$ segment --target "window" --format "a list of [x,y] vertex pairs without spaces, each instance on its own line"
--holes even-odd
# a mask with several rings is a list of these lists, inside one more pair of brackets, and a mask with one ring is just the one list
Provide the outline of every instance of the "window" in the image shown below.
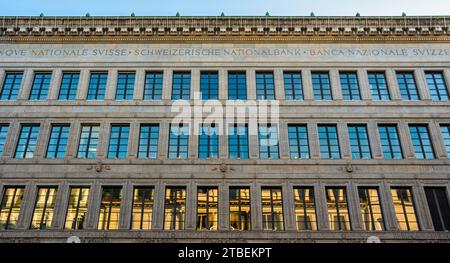
[[185,125],[181,124],[175,125],[171,125],[170,129],[169,142],[168,158],[171,159],[187,159],[188,157],[189,135],[189,125]]
[[112,125],[111,128],[110,138],[109,145],[108,154],[108,158],[126,158],[127,156],[128,143],[129,131],[129,125]]
[[396,125],[392,125],[386,124],[388,125],[378,125],[378,129],[380,137],[381,145],[383,153],[385,159],[402,159],[403,157],[402,151]]
[[329,226],[330,230],[342,231],[340,230],[346,231],[351,230],[350,219],[347,201],[347,196],[345,187],[330,187],[326,189],[326,195],[328,216]]
[[[449,158],[450,158],[450,124],[444,124],[440,126],[441,134],[443,138],[445,147],[446,147],[446,151]],[[1,152],[1,140],[2,142],[1,136],[1,132],[0,135],[0,154]],[[6,138],[6,133],[5,136]]]
[[233,159],[248,159],[249,157],[248,134],[248,129],[247,125],[243,124],[235,124],[229,127],[229,157]]
[[228,99],[231,100],[246,100],[247,98],[246,72],[228,72]]
[[231,230],[236,230],[247,231],[251,229],[251,211],[250,188],[242,187],[231,187],[229,190],[230,227]]
[[279,145],[278,136],[278,131],[276,126],[274,125],[268,124],[266,125],[260,125],[259,128],[259,150],[260,158],[263,159],[278,159],[279,157],[279,150],[278,143]]
[[172,94],[172,100],[189,100],[190,98],[191,80],[191,76],[189,72],[175,72],[173,73]]
[[450,231],[450,205],[446,191],[446,187],[425,187],[425,192],[428,204],[428,206],[431,216],[435,232],[436,231]]
[[296,220],[297,230],[317,230],[317,224],[315,204],[314,188],[310,187],[294,187],[294,196],[295,216]]
[[0,211],[0,230],[15,229],[17,226],[23,201],[23,197],[25,188],[23,187],[12,187],[8,186],[4,188],[3,196],[1,200]]
[[361,211],[363,228],[367,231],[380,231],[385,230],[385,225],[379,195],[378,188],[358,188],[360,209]]
[[256,72],[256,91],[257,99],[260,100],[275,100],[275,95],[274,80],[273,73],[271,72]]
[[391,188],[391,192],[393,200],[393,203],[397,220],[400,230],[404,230],[411,231],[419,230],[413,199],[411,188]]
[[133,72],[119,72],[118,77],[115,100],[132,100],[133,98],[134,91],[135,77],[135,73]]
[[165,197],[165,206],[164,229],[166,230],[183,230],[185,226],[186,198],[186,192],[185,188],[177,187],[170,187],[166,188]]
[[337,128],[336,125],[319,125],[318,128],[320,151],[321,158],[330,159],[339,159],[341,158],[339,141],[337,132]]
[[353,159],[370,159],[372,158],[368,134],[366,125],[348,125],[348,128],[350,143],[351,150]]
[[284,229],[283,207],[282,192],[281,188],[262,188],[261,191],[262,213],[263,221],[263,229],[268,230],[283,231]]
[[107,82],[108,74],[106,73],[98,72],[94,72],[90,74],[90,78],[87,97],[87,100],[104,100],[105,96]]
[[429,134],[428,127],[427,125],[422,125],[418,124],[420,125],[409,125],[409,128],[413,146],[414,147],[415,157],[419,159],[434,159],[435,157],[433,148]]
[[30,229],[38,229],[42,230],[47,229],[52,227],[52,224],[55,206],[57,193],[57,187],[38,187],[38,191],[35,205]]
[[361,100],[360,92],[357,74],[356,72],[340,72],[340,82],[342,90],[343,99],[351,101],[352,100]]
[[290,159],[296,159],[300,158],[303,159],[309,159],[310,156],[309,151],[308,135],[307,130],[307,126],[300,124],[288,124],[288,135],[289,143]]
[[37,143],[39,131],[39,125],[22,125],[19,138],[16,149],[15,154],[15,158],[33,158],[35,149]]
[[302,81],[301,72],[284,72],[284,79],[285,95],[285,99],[288,100],[303,100],[303,94]]
[[201,96],[202,100],[210,100],[208,99],[214,100],[218,99],[219,88],[218,87],[218,73],[216,72],[201,72],[200,77],[200,88]]
[[426,72],[426,76],[427,84],[432,100],[438,101],[443,100],[449,100],[449,94],[445,80],[442,72]]
[[131,226],[132,229],[146,230],[150,230],[152,226],[153,207],[154,201],[154,187],[135,187],[134,189],[133,200]]
[[96,156],[97,147],[99,138],[99,126],[97,125],[82,125],[81,130],[79,145],[78,149],[77,158],[95,158]]
[[111,187],[102,187],[102,197],[100,205],[100,209],[98,225],[98,230],[116,230],[119,228],[121,207],[122,187],[118,186]]
[[218,230],[218,187],[199,187],[197,190],[197,230]]
[[379,101],[386,101],[390,100],[390,96],[388,88],[386,81],[385,74],[381,72],[369,72],[368,74],[369,84],[371,92],[372,100]]
[[28,100],[45,100],[47,97],[47,95],[51,80],[51,76],[52,74],[48,72],[40,72],[35,73],[33,82],[30,95]]
[[332,100],[332,94],[331,87],[329,79],[329,75],[328,72],[312,72],[312,81],[314,97],[317,100]]
[[140,132],[138,154],[138,158],[147,158],[156,159],[158,156],[158,145],[159,129],[159,125],[157,124],[142,124],[140,127]]
[[49,140],[47,149],[46,158],[55,158],[59,159],[64,157],[65,155],[67,144],[68,139],[69,135],[70,127],[69,125],[52,125],[51,130],[51,132]]
[[146,72],[145,79],[144,92],[143,99],[146,100],[161,100],[162,98],[163,75],[163,73],[161,72]]
[[63,73],[58,99],[61,100],[74,100],[76,97],[77,90],[79,79],[79,73]]
[[397,79],[400,91],[401,96],[403,100],[420,100],[420,99],[416,85],[415,81],[414,74],[413,72],[397,72]]
[[5,124],[0,124],[0,157],[2,156],[4,148],[4,146],[6,142],[7,135],[8,133],[9,125]]
[[6,72],[6,73],[2,89],[0,95],[0,100],[15,100],[18,98],[19,92],[21,85],[23,76],[23,72]]
[[218,158],[218,131],[216,126],[213,122],[212,124],[204,124],[200,127],[199,144],[199,149],[198,156],[200,159],[211,158]]
[[70,187],[70,193],[69,200],[65,222],[65,229],[78,230],[84,229],[87,221],[88,201],[90,191],[89,187]]

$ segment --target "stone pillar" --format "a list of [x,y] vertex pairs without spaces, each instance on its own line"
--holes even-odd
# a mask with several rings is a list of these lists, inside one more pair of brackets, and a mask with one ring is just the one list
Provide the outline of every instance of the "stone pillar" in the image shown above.
[[33,157],[33,159],[37,160],[45,158],[46,151],[47,147],[46,147],[48,142],[50,133],[51,127],[50,121],[47,119],[45,120],[40,122],[40,127],[39,132],[38,139]]
[[415,204],[416,215],[420,229],[420,230],[425,231],[433,231],[434,227],[431,216],[428,209],[428,205],[424,189],[420,182],[416,181],[415,185],[412,187],[414,204]]
[[141,101],[144,99],[144,92],[145,80],[145,76],[146,74],[145,69],[141,68],[140,68],[136,70],[136,75],[135,79],[134,92],[133,96],[134,100]]
[[228,85],[227,70],[225,69],[221,69],[218,71],[219,89],[219,100],[224,101],[226,101],[228,98]]
[[368,133],[370,142],[370,145],[372,153],[374,159],[382,159],[384,158],[381,146],[381,142],[378,131],[378,127],[376,121],[372,120],[369,120],[367,126]]
[[361,99],[365,101],[370,100],[371,100],[371,95],[370,84],[369,84],[367,71],[364,69],[359,69],[357,70],[359,89],[360,87]]
[[30,181],[25,184],[25,190],[23,198],[23,203],[19,220],[17,228],[25,230],[26,229],[30,229],[30,227],[34,210],[34,208],[36,201],[37,189],[36,184],[35,182],[30,180]]
[[278,129],[279,137],[279,144],[280,158],[283,159],[289,159],[289,149],[288,130],[288,123],[284,122],[280,122]]
[[4,81],[6,77],[6,73],[4,69],[0,69],[0,91],[4,90],[3,89],[4,83]]
[[250,100],[256,100],[256,73],[254,68],[250,69],[247,69],[246,75],[247,79],[247,99]]
[[163,159],[163,160],[168,158],[168,144],[170,129],[170,125],[169,120],[164,120],[160,122],[160,123],[158,143],[158,153],[159,159]]
[[166,69],[164,69],[163,74],[163,82],[162,99],[165,100],[171,100],[172,88],[172,74],[173,74],[172,70]]
[[340,84],[339,71],[336,69],[331,69],[329,73],[331,89],[332,91],[332,99],[335,100],[343,100],[342,92]]
[[386,76],[386,80],[388,87],[391,99],[392,100],[402,100],[399,89],[395,71],[391,68],[390,68],[385,71]]
[[283,70],[280,68],[276,68],[274,71],[274,81],[275,95],[275,99],[280,101],[284,101],[285,99],[285,94],[283,76]]
[[296,224],[294,208],[293,189],[292,185],[286,182],[285,181],[282,185],[283,208],[284,214],[285,230],[288,231],[294,231],[298,228],[296,228]]
[[431,97],[428,90],[425,73],[424,72],[422,69],[415,69],[414,71],[414,75],[418,91],[419,95],[421,100],[431,101]]
[[248,128],[249,138],[248,136],[249,142],[249,158],[252,159],[258,159],[259,157],[259,145],[258,130],[258,126],[256,125],[249,125]]
[[261,196],[261,187],[258,183],[254,182],[253,184],[252,182],[251,193],[251,218],[252,230],[255,231],[259,231],[263,230],[262,217]]
[[115,96],[117,83],[118,77],[118,73],[117,69],[109,69],[108,72],[108,78],[106,86],[105,97],[105,101],[111,101],[115,100]]
[[390,192],[390,185],[388,185],[386,181],[384,181],[380,183],[379,193],[380,201],[382,205],[383,218],[385,223],[386,229],[388,231],[393,231],[398,230],[397,219],[396,220],[395,210],[393,206],[393,201],[392,196]]
[[351,229],[354,230],[363,230],[362,217],[359,203],[359,199],[358,188],[355,184],[353,180],[348,184],[347,191],[348,191],[347,195],[348,199],[348,207],[350,215],[351,225]]
[[399,137],[402,148],[402,150],[404,154],[406,159],[415,159],[415,155],[409,132],[409,127],[405,120],[401,120],[398,126]]
[[327,207],[326,196],[326,192],[325,187],[323,183],[319,182],[319,183],[315,185],[315,195],[316,205],[317,219],[318,229],[322,231],[327,230],[329,230],[328,216]]
[[164,225],[164,215],[165,193],[165,186],[161,181],[157,181],[159,182],[155,185],[154,204],[153,208],[154,206],[152,217],[152,229],[155,230],[162,230]]
[[57,195],[54,212],[52,226],[53,229],[64,229],[65,220],[67,205],[69,201],[70,192],[69,187],[69,186],[66,182],[62,182],[64,183],[58,185]]
[[219,216],[218,221],[218,230],[224,231],[228,231],[230,228],[229,229],[230,224],[229,211],[229,189],[228,185],[226,185],[224,181],[219,185],[218,193],[219,195],[218,200],[219,204],[218,211],[219,211],[218,216]]
[[219,141],[219,158],[224,160],[228,159],[228,137],[227,133],[228,133],[227,129],[228,129],[226,122],[223,122],[218,128],[219,133],[218,137]]
[[96,157],[100,159],[103,158],[107,158],[108,143],[110,130],[110,122],[105,120],[101,122],[99,129],[99,138],[98,142],[97,149]]
[[123,186],[122,192],[122,196],[120,218],[119,229],[130,229],[131,227],[131,216],[133,200],[133,186],[128,180]]
[[448,155],[440,130],[439,120],[433,120],[428,123],[430,138],[432,142],[432,145],[434,149],[436,159],[448,159]]
[[[194,125],[201,125],[197,123],[193,123],[194,124],[190,125],[189,126],[190,133],[189,138],[188,155],[188,159],[198,159],[199,136],[198,134],[194,134],[194,127],[191,126]],[[200,129],[197,130],[200,132]]]
[[[195,99],[195,94],[200,92],[200,70],[198,69],[192,69],[191,72],[191,92],[190,97],[191,99]],[[201,96],[199,96],[199,99],[201,99]]]
[[77,100],[86,100],[87,98],[88,91],[89,87],[90,75],[90,71],[87,69],[82,69],[80,72],[79,82],[78,87],[78,89],[76,97]]
[[90,187],[90,191],[88,205],[88,209],[85,229],[90,230],[94,230],[98,229],[98,221],[102,195],[102,188],[99,182],[94,182],[94,184]]
[[313,101],[314,99],[313,87],[312,86],[311,72],[309,69],[305,69],[301,71],[302,75],[302,83],[304,95],[304,100],[307,101]]
[[448,92],[450,93],[450,68],[444,68],[443,73],[443,75],[445,82],[446,87]]
[[74,158],[76,158],[77,154],[77,148],[79,139],[81,132],[81,125],[79,121],[78,120],[74,120],[70,123],[70,127],[69,138],[71,138],[71,139],[67,141],[67,146],[66,150],[65,159],[68,161]]
[[57,68],[53,70],[50,84],[47,96],[47,100],[58,100],[59,94],[60,89],[62,80],[63,73],[61,69],[59,68]]
[[138,146],[139,142],[140,124],[138,120],[134,119],[130,124],[130,130],[128,142],[128,152],[127,154],[128,158],[137,158]]
[[28,100],[31,90],[33,84],[34,74],[33,70],[28,68],[24,70],[23,80],[22,81],[21,88],[19,92],[18,99],[21,100]]
[[16,119],[11,122],[9,126],[6,140],[4,146],[3,150],[3,154],[0,158],[5,160],[10,158],[14,158],[15,150],[19,136],[20,130],[21,130],[21,126],[18,120]]
[[310,158],[313,159],[320,159],[320,148],[318,136],[318,128],[317,123],[309,123],[307,124],[308,136],[310,152]]
[[187,184],[186,195],[186,212],[185,229],[188,230],[195,230],[196,228],[196,224],[197,202],[197,185],[196,185],[191,181]]
[[340,120],[337,124],[338,138],[341,150],[342,155],[342,159],[351,159],[352,157],[351,151],[350,148],[350,143],[348,133],[348,129],[347,124],[341,121]]

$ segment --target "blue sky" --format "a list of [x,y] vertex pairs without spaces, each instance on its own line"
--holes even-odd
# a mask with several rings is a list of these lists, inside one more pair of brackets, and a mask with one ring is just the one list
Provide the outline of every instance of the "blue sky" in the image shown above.
[[38,15],[43,12],[46,16],[61,15],[85,15],[88,11],[92,16],[115,15],[130,15],[133,11],[137,16],[144,15],[152,15],[173,16],[178,11],[182,15],[218,15],[223,12],[227,15],[264,15],[267,10],[272,16],[283,15],[289,16],[300,15],[308,15],[312,10],[317,15],[354,15],[359,12],[363,15],[388,15],[400,15],[403,11],[410,15],[450,15],[450,0],[12,0],[0,0],[0,16],[21,16]]

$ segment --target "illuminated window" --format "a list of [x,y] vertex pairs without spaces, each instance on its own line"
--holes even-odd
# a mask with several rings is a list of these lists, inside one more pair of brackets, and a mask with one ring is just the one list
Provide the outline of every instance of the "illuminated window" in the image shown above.
[[50,86],[51,78],[52,73],[48,72],[40,72],[36,73],[35,74],[29,98],[29,100],[45,100],[47,97],[49,86]]
[[20,212],[23,202],[23,197],[25,189],[24,187],[10,187],[8,186],[4,188],[3,196],[1,200],[0,211],[0,230],[11,229],[15,229],[17,226],[20,214]]
[[186,201],[186,192],[185,188],[177,187],[170,187],[166,188],[165,197],[165,206],[164,229],[166,230],[184,230],[185,226]]
[[100,207],[99,219],[98,224],[98,230],[116,230],[119,228],[121,207],[122,187],[102,187],[102,197]]
[[22,125],[20,133],[20,136],[17,145],[15,154],[15,158],[33,158],[38,138],[39,132],[39,125]]
[[383,154],[385,159],[402,159],[403,157],[400,141],[396,125],[392,125],[386,124],[388,125],[378,125],[378,127]]
[[426,196],[430,213],[435,231],[450,231],[450,205],[449,200],[447,194],[447,189],[444,187],[426,187],[424,188]]
[[258,129],[259,129],[259,150],[260,158],[263,159],[279,159],[279,150],[278,131],[277,126],[269,124],[265,125],[260,125]]
[[256,95],[258,100],[274,100],[275,98],[274,78],[272,72],[256,72]]
[[400,230],[412,231],[419,230],[418,222],[416,216],[415,207],[413,199],[412,192],[411,188],[391,188],[391,192],[393,200],[393,203],[397,220]]
[[118,76],[115,99],[118,100],[131,100],[133,99],[135,80],[135,73],[133,72],[119,72]]
[[307,130],[307,126],[300,124],[288,124],[288,134],[289,144],[290,158],[295,159],[309,159],[310,156],[309,151],[308,135]]
[[55,158],[59,159],[64,157],[66,152],[67,143],[69,135],[70,127],[69,125],[52,125],[51,130],[51,132],[47,148],[46,158]]
[[321,158],[330,159],[340,159],[341,157],[339,141],[336,125],[320,125],[318,126],[318,130],[320,149],[320,154]]
[[317,230],[317,224],[316,211],[314,191],[314,187],[295,187],[294,190],[294,201],[297,230]]
[[9,125],[5,124],[0,124],[0,157],[2,156],[5,143],[6,143],[6,140],[9,128]]
[[284,77],[285,99],[288,100],[303,100],[303,94],[302,81],[301,72],[284,72]]
[[218,230],[218,187],[199,187],[197,191],[197,230]]
[[79,73],[63,73],[58,99],[61,100],[72,100],[76,99],[76,95],[78,86],[79,78]]
[[169,140],[168,159],[188,159],[189,133],[189,125],[184,125],[181,123],[177,125],[171,125],[170,128]]
[[350,142],[351,151],[353,160],[354,159],[370,159],[372,158],[368,134],[366,125],[348,125],[348,130]]
[[434,159],[435,157],[433,148],[427,125],[423,125],[417,124],[419,125],[409,125],[409,128],[413,146],[414,147],[415,157],[419,159]]
[[126,158],[127,156],[128,143],[129,131],[129,125],[112,125],[111,128],[109,145],[108,154],[108,158]]
[[382,72],[369,72],[368,74],[368,78],[371,92],[372,100],[377,101],[386,101],[390,100],[390,96],[386,80],[385,74]]
[[247,90],[246,77],[246,73],[244,72],[229,72],[228,75],[228,99],[231,100],[246,100],[247,98]]
[[449,92],[442,72],[426,72],[426,78],[429,91],[432,100],[439,101],[444,101],[449,100]]
[[57,193],[57,187],[38,187],[38,191],[35,205],[30,229],[38,229],[42,230],[47,229],[52,227],[52,224],[55,206]]
[[99,126],[97,125],[82,125],[81,130],[79,145],[78,149],[77,158],[95,158],[96,156],[97,147],[99,138]]
[[188,72],[174,72],[173,74],[172,89],[172,100],[188,100],[190,99],[191,79],[191,74]]
[[163,77],[163,73],[161,72],[146,72],[145,78],[144,93],[143,99],[146,100],[161,100],[162,96]]
[[22,81],[23,76],[23,72],[6,72],[6,74],[1,92],[0,93],[0,100],[16,100],[18,97]]
[[413,72],[397,72],[397,80],[399,87],[401,96],[403,100],[420,100],[419,94],[417,89]]
[[218,131],[217,126],[213,123],[209,124],[204,124],[200,127],[200,131],[198,147],[199,147],[198,152],[198,156],[200,159],[211,158],[218,158]]
[[283,231],[284,229],[283,203],[282,196],[282,192],[281,188],[262,188],[261,191],[262,213],[263,221],[263,229],[268,230]]
[[107,82],[108,74],[106,73],[98,72],[94,72],[90,74],[90,78],[87,97],[87,100],[104,100]]
[[[444,143],[448,157],[450,158],[450,124],[444,124],[440,126],[441,134],[443,138],[444,142]],[[1,147],[1,137],[0,138],[0,147]],[[0,152],[1,152],[1,148],[0,148]],[[1,132],[0,135],[1,136]]]
[[352,101],[353,100],[357,100],[355,101],[361,100],[360,92],[357,74],[356,72],[340,72],[340,82],[342,90],[343,99],[346,100]]
[[230,230],[239,230],[246,231],[251,229],[251,207],[250,192],[250,188],[240,187],[231,187],[229,190],[229,198],[230,220]]
[[133,201],[131,227],[133,229],[150,230],[152,226],[153,207],[154,199],[154,187],[134,187]]
[[145,158],[156,159],[158,156],[158,147],[159,129],[159,125],[157,124],[142,124],[140,128],[139,144],[138,153],[138,158]]
[[89,187],[70,187],[70,193],[69,200],[65,222],[65,229],[70,229],[75,230],[80,229],[84,229],[87,221],[88,201],[90,191]]
[[360,209],[361,211],[363,228],[368,231],[380,231],[385,230],[385,226],[378,190],[377,188],[358,188]]
[[335,187],[326,188],[326,195],[328,216],[329,226],[330,230],[335,230],[339,231],[341,230],[346,231],[351,230],[350,219],[347,201],[347,196],[345,188]]
[[214,100],[218,99],[219,92],[218,83],[218,73],[216,72],[201,72],[200,77],[200,88],[201,96],[202,100]]
[[312,72],[312,79],[313,91],[315,100],[333,100],[329,76],[328,72]]
[[246,124],[234,124],[229,127],[229,157],[233,159],[248,159],[249,157],[248,134],[248,128]]

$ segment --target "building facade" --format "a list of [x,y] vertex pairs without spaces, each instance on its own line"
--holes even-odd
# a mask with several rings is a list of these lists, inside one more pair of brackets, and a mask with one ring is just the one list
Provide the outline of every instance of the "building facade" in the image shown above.
[[[450,242],[450,99],[450,17],[268,17],[3,17],[0,26],[0,242],[66,242],[67,238],[77,236],[83,242],[364,242],[374,236],[383,242]],[[251,115],[234,122],[174,125],[173,104],[178,101],[192,106],[199,91],[201,103],[249,102],[274,106],[268,113],[277,112],[277,123],[249,125]],[[200,134],[187,132],[196,126]],[[275,139],[275,143],[267,145],[268,138]]]

